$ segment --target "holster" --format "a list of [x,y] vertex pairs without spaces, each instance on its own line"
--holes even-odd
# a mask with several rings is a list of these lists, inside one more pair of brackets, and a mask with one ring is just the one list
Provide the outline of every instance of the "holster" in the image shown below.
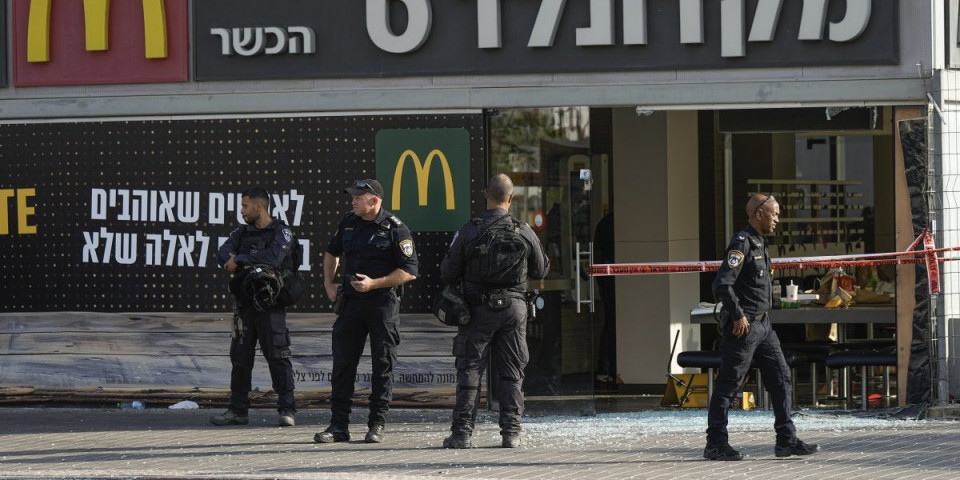
[[346,301],[345,297],[343,294],[343,285],[338,286],[336,299],[334,303],[333,310],[337,316],[341,315],[345,301]]

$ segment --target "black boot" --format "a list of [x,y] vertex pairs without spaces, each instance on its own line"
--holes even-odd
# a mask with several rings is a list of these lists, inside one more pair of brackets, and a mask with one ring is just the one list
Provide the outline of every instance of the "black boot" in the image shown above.
[[798,439],[794,439],[791,441],[782,441],[778,440],[775,449],[775,457],[788,457],[792,455],[804,456],[812,454],[820,450],[818,444],[808,444]]
[[727,443],[720,444],[709,444],[704,448],[703,457],[709,460],[730,461],[737,461],[742,460],[743,456],[741,452],[733,448]]

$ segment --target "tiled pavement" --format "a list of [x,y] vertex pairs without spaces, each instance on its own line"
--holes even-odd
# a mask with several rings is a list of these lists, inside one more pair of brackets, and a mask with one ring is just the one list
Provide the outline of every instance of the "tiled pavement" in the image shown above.
[[[850,424],[841,418],[798,424],[805,441],[821,443],[823,452],[808,458],[775,459],[772,450],[771,415],[759,412],[759,424],[731,432],[731,441],[747,455],[745,461],[725,463],[702,461],[704,411],[685,420],[668,413],[649,412],[644,420],[615,415],[557,420],[529,419],[529,444],[516,450],[501,449],[494,418],[488,414],[474,438],[478,447],[464,452],[437,448],[448,431],[448,410],[393,410],[385,444],[362,444],[365,429],[362,416],[355,412],[352,443],[322,445],[312,442],[319,423],[329,418],[326,410],[300,411],[297,427],[277,428],[273,410],[253,410],[250,426],[216,427],[209,425],[206,418],[217,411],[150,409],[140,412],[102,409],[0,408],[0,477],[98,478],[119,477],[162,478],[379,478],[411,479],[422,478],[611,479],[630,478],[657,479],[738,478],[773,479],[960,479],[960,421],[877,421]],[[735,417],[730,425],[744,422]]]

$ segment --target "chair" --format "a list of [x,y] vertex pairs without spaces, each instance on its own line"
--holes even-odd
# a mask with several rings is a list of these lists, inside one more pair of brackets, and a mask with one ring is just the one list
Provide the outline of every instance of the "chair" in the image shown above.
[[[825,362],[828,368],[842,369],[846,370],[852,367],[860,367],[861,385],[861,401],[862,409],[868,409],[868,385],[867,366],[884,366],[884,393],[886,397],[890,397],[889,367],[897,365],[897,357],[895,349],[884,348],[883,349],[847,350],[830,354]],[[852,380],[849,375],[844,375],[844,390],[845,402],[849,401],[849,385]]]

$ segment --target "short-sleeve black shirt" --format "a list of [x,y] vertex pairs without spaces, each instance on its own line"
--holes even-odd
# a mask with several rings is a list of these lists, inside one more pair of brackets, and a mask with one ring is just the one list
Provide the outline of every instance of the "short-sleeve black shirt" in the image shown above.
[[[395,216],[385,209],[381,209],[376,219],[372,221],[366,221],[352,213],[346,214],[341,221],[336,232],[327,245],[325,251],[336,257],[341,257],[343,265],[343,278],[348,279],[358,273],[374,278],[386,276],[398,268],[414,276],[418,276],[418,258],[410,230]],[[343,293],[347,296],[357,295],[348,281],[345,280]]]

